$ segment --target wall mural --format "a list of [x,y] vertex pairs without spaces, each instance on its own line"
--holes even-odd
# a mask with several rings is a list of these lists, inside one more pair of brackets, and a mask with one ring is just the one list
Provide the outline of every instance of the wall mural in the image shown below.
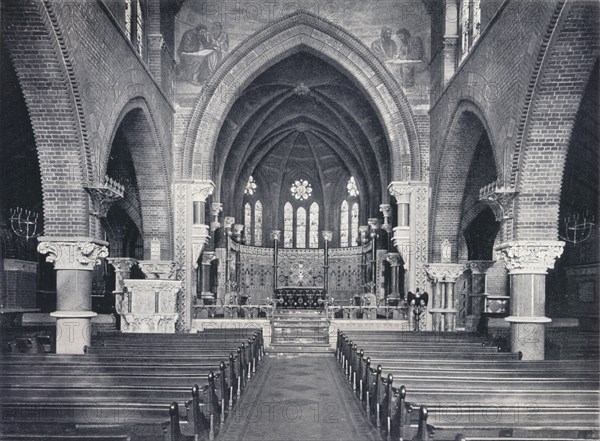
[[244,40],[269,24],[299,9],[315,14],[324,19],[341,26],[371,49],[373,55],[382,61],[398,81],[411,102],[415,104],[427,103],[429,98],[430,18],[421,2],[409,2],[366,0],[347,0],[343,2],[316,2],[312,0],[298,0],[289,3],[188,0],[177,15],[175,32],[176,56],[176,93],[179,104],[192,103],[192,96],[200,93],[204,84],[226,55],[235,49]]

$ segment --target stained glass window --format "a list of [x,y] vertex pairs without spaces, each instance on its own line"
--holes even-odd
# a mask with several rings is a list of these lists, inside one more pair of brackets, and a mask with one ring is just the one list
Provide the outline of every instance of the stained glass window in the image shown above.
[[296,180],[293,184],[291,188],[291,192],[295,199],[300,200],[307,200],[310,196],[312,192],[312,186],[308,181],[304,180]]
[[253,177],[254,176],[250,176],[244,191],[246,195],[247,194],[250,195],[254,195],[255,192],[257,188],[257,185]]
[[247,202],[244,206],[244,231],[246,234],[246,238],[248,239],[248,243],[251,243],[252,213],[251,205]]
[[359,207],[358,203],[354,203],[352,206],[350,222],[351,226],[351,234],[350,245],[353,246],[357,244],[358,237],[359,211]]
[[296,248],[306,248],[306,211],[303,207],[299,207],[297,211],[296,230]]
[[284,248],[293,248],[293,206],[289,202],[284,205]]
[[310,214],[309,237],[309,248],[318,248],[319,244],[319,205],[315,202],[313,202],[310,207]]
[[352,197],[358,196],[359,194],[358,188],[356,183],[354,177],[351,177],[348,182],[347,185],[348,194]]
[[126,33],[129,39],[131,40],[132,36],[132,9],[133,5],[132,4],[132,0],[126,0],[125,11],[125,25]]
[[258,246],[262,246],[262,223],[263,209],[262,204],[259,200],[255,202],[254,223],[254,245]]
[[140,1],[141,0],[137,0],[136,17],[136,48],[138,53],[142,56],[143,51],[144,27],[142,9],[142,5]]
[[340,247],[349,247],[349,209],[347,201],[344,200],[341,205],[340,218]]

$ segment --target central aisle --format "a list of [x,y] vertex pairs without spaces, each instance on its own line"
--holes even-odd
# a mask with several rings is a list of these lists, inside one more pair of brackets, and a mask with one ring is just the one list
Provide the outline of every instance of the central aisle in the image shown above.
[[346,383],[333,355],[325,357],[266,358],[255,378],[251,380],[246,392],[228,420],[217,441],[238,441],[305,441],[364,441],[381,439],[363,414],[347,383]]

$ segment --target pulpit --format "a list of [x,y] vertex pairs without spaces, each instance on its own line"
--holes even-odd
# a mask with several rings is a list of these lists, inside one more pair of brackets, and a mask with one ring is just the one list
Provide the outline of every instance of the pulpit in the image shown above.
[[121,331],[133,333],[175,333],[175,324],[178,318],[176,306],[178,293],[182,286],[182,281],[174,280],[148,279],[135,280],[129,279],[124,281],[126,291],[121,309]]

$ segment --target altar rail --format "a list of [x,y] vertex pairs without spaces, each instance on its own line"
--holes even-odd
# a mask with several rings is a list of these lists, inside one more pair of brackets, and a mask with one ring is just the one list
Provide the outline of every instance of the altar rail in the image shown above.
[[[327,317],[332,320],[346,319],[349,320],[364,319],[371,320],[406,320],[408,313],[408,306],[379,306],[375,307],[365,306],[327,305],[325,307]],[[276,306],[269,304],[264,305],[229,305],[225,306],[213,305],[194,305],[196,319],[221,319],[225,320],[230,319],[263,319],[270,320],[273,316]]]

